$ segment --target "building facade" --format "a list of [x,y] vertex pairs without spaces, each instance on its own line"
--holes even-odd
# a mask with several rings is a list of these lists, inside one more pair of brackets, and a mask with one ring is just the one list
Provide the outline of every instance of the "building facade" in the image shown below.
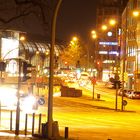
[[139,87],[140,81],[140,51],[139,53],[140,47],[140,18],[133,15],[133,12],[140,9],[140,0],[129,0],[129,1],[126,7],[123,12],[122,17],[122,36],[121,51],[121,55],[120,60],[121,58],[121,64],[122,68],[121,70],[123,75],[124,72],[125,76],[124,74],[125,87],[129,89],[133,89],[137,91],[140,91],[140,85]]
[[[119,38],[119,34],[120,32],[119,27],[120,29],[121,13],[122,11],[127,2],[126,0],[100,0],[99,3],[99,5],[97,9],[96,18],[97,16],[96,22],[96,26],[98,34],[96,45],[96,52],[97,64],[98,78],[105,81],[109,79],[110,77],[114,76],[118,68],[117,69],[119,55],[120,47],[120,43],[118,42]],[[109,24],[109,20],[111,19],[115,19],[116,21],[116,25],[111,27]],[[100,29],[102,25],[107,25],[108,27],[108,29],[104,31]],[[118,57],[117,59],[115,58]]]
[[[26,62],[32,65],[31,73],[30,74],[31,78],[30,81],[23,81],[24,84],[21,85],[26,85],[25,87],[27,88],[29,83],[30,88],[32,84],[36,85],[38,77],[44,77],[42,76],[48,77],[49,73],[50,55],[50,46],[51,48],[50,42],[44,41],[35,41],[29,40],[25,33],[26,38],[25,40],[20,40],[20,38],[24,33],[19,31],[9,30],[5,30],[7,31],[1,31],[0,36],[0,56],[1,60],[0,62],[5,62],[6,65],[5,70],[2,70],[1,64],[0,67],[1,74],[0,78],[0,82],[3,84],[12,84],[16,85],[19,81],[18,77],[20,73],[21,80],[24,75],[24,62]],[[57,42],[54,48],[54,72],[61,68],[64,65],[59,58],[60,54],[61,54],[63,49],[64,49],[64,45],[58,42]]]

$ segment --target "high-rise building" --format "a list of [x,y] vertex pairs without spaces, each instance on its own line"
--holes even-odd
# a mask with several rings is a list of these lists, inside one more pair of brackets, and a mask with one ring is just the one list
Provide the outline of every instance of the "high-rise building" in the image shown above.
[[[96,15],[96,28],[97,32],[96,51],[96,66],[98,73],[98,78],[102,80],[106,80],[113,76],[114,78],[119,69],[119,63],[120,45],[119,41],[120,36],[121,16],[121,14],[123,10],[126,5],[128,0],[99,0]],[[115,25],[111,26],[109,23],[111,19],[115,20]],[[107,29],[106,30],[102,30],[102,26],[105,25],[106,25]]]
[[[127,5],[122,14],[122,31],[121,48],[120,61],[122,74],[126,74],[124,76],[124,80],[125,82],[124,87],[128,89],[133,89],[136,91],[140,91],[140,52],[140,15],[136,12],[139,12],[140,6],[140,0],[129,0]],[[134,10],[136,13],[137,14],[134,14]]]

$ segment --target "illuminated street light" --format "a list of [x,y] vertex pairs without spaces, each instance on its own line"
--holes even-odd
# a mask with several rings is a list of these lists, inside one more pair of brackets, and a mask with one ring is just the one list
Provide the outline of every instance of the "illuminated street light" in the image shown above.
[[25,36],[21,35],[23,36],[20,36],[19,40],[21,41],[25,41],[26,37],[25,39]]
[[107,31],[107,26],[106,25],[102,25],[101,28],[101,29],[105,31],[106,29]]
[[96,32],[97,31],[93,30],[91,32],[92,36],[94,34],[96,34]]
[[96,39],[97,37],[96,33],[95,35],[94,33],[92,36],[93,39]]
[[39,53],[39,51],[36,51],[37,56]]
[[116,25],[116,20],[114,19],[110,19],[109,22],[109,24],[113,26],[114,25]]
[[76,42],[77,40],[78,42],[78,39],[75,35],[72,39],[72,41]]
[[138,17],[140,13],[138,10],[134,10],[132,13],[134,17]]

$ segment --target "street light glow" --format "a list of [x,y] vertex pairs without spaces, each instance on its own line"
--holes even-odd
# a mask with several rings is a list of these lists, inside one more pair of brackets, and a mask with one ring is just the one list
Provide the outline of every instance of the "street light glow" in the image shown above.
[[134,10],[136,11],[132,11],[134,12],[132,13],[134,17],[138,17],[140,13],[138,12],[140,11]]
[[102,25],[101,29],[103,30],[107,30],[107,26],[106,25]]
[[109,24],[111,25],[115,25],[116,24],[116,20],[115,19],[111,19],[110,21],[109,19]]
[[94,33],[92,36],[93,39],[96,39],[97,37],[96,33],[95,35]]
[[91,34],[96,34],[96,32],[97,31],[93,30],[92,29]]
[[24,41],[26,39],[25,36],[21,35],[23,36],[20,36],[19,40],[22,41]]
[[73,41],[77,41],[78,39],[75,35],[72,39]]

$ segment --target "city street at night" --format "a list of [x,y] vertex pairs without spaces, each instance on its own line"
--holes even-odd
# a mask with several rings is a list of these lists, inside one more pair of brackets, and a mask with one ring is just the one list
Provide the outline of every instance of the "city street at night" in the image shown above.
[[0,0],[0,140],[65,140],[140,140],[140,48],[140,0]]

